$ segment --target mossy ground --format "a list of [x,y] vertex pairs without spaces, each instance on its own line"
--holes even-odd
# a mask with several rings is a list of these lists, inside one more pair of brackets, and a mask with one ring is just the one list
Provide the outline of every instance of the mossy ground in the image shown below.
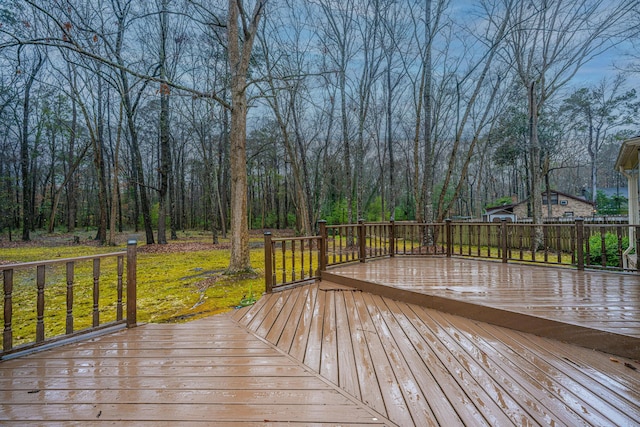
[[[225,271],[229,263],[229,243],[222,238],[217,246],[212,244],[210,235],[192,232],[180,234],[178,240],[173,240],[167,245],[139,245],[137,249],[137,310],[138,322],[181,322],[224,312],[235,308],[252,293],[258,299],[264,291],[264,252],[261,236],[257,235],[252,239],[251,260],[253,271],[235,275],[226,275]],[[116,247],[98,246],[88,232],[80,237],[80,243],[73,243],[74,236],[62,235],[39,235],[29,243],[0,241],[0,263],[24,262],[66,258],[122,251],[126,250],[126,234],[118,239],[123,243]],[[14,338],[14,345],[35,340],[36,300],[35,269],[14,272],[13,313],[12,323]],[[46,268],[45,307],[45,335],[51,337],[64,333],[66,320],[66,281],[65,266],[63,262],[60,266]],[[74,296],[73,313],[75,330],[79,330],[90,326],[93,318],[93,266],[91,261],[76,262],[73,292]],[[116,320],[117,287],[116,260],[111,257],[101,260],[99,310],[101,323]]]

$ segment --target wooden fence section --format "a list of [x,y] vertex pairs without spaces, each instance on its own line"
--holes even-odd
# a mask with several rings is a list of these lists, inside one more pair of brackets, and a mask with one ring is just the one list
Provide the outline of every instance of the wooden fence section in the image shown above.
[[[127,327],[136,327],[136,274],[137,266],[136,241],[129,241],[127,247],[127,251],[63,259],[0,265],[3,278],[4,311],[1,359],[9,354],[34,348],[55,341],[125,323]],[[102,261],[106,259],[115,259],[116,300],[109,303],[115,306],[114,321],[101,322],[100,291],[101,287]],[[85,271],[85,282],[90,281],[90,295],[84,295],[86,302],[90,304],[90,319],[81,319],[88,327],[77,329],[74,301],[78,282],[78,272],[83,266]],[[20,343],[15,345],[14,333],[16,321],[14,315],[17,309],[22,309],[23,316],[18,320],[20,326],[32,331],[35,325],[35,336],[31,339],[24,337],[19,338]],[[46,337],[47,320],[59,319],[64,316],[64,333]],[[67,304],[45,310],[47,294],[52,298],[59,296],[65,300]],[[35,309],[27,307],[16,307],[14,301],[16,292],[26,297],[19,303],[32,305],[35,298]],[[126,259],[126,295],[122,295],[125,289],[125,257]],[[126,303],[126,318],[122,305]],[[85,268],[86,263],[92,264]]]
[[565,266],[582,270],[586,268],[616,271],[639,271],[638,264],[630,266],[625,263],[630,236],[635,235],[636,247],[640,247],[640,226],[615,224],[587,224],[579,218],[572,224],[549,224],[539,225],[502,222],[494,223],[447,222],[443,223],[391,222],[349,224],[345,225],[328,225],[322,220],[319,224],[319,235],[310,237],[273,239],[270,233],[265,234],[266,284],[267,292],[271,292],[274,288],[319,279],[320,273],[328,267],[353,262],[363,262],[377,258],[400,256],[452,256],[499,260],[503,262],[521,262]]

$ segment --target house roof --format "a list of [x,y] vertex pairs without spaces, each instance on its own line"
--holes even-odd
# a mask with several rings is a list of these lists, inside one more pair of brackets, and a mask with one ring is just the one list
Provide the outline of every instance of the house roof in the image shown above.
[[624,141],[620,149],[617,160],[616,159],[615,170],[621,171],[634,169],[638,167],[638,151],[640,148],[640,135],[633,138]]
[[517,205],[515,204],[510,204],[506,205],[503,205],[499,206],[489,207],[485,209],[487,215],[493,215],[501,213],[504,213],[513,214],[513,207]]

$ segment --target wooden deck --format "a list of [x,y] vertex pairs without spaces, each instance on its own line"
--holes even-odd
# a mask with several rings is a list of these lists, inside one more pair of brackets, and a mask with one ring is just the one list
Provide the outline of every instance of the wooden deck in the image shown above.
[[379,414],[271,345],[242,328],[226,314],[184,324],[150,324],[108,335],[86,342],[71,345],[0,363],[0,425],[78,424],[83,426],[96,424],[157,425],[273,425],[281,423],[334,425],[346,421],[360,425],[384,425],[387,420]]
[[[636,425],[640,417],[640,361],[621,357],[391,299],[326,281],[263,296],[254,306],[186,324],[146,325],[0,363],[0,425],[113,425],[377,425],[493,425]],[[382,261],[361,265],[376,268]],[[457,286],[452,270],[450,286]]]
[[265,339],[399,425],[496,425],[635,425],[640,416],[640,364],[635,361],[488,324],[393,300],[328,282],[323,282],[274,294],[262,299],[249,310],[236,313],[234,317],[251,331]]
[[636,359],[640,358],[640,279],[638,275],[592,271],[579,271],[565,268],[510,264],[469,259],[437,257],[424,258],[396,257],[365,263],[353,263],[323,272],[323,278],[396,299],[412,302],[450,313],[611,353]]

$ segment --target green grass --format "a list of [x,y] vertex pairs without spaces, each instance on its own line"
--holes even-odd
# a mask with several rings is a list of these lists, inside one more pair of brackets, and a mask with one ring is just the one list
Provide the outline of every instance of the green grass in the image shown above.
[[[262,248],[251,250],[251,261],[254,272],[232,276],[223,274],[229,263],[229,249],[215,249],[210,244],[210,237],[191,234],[169,244],[197,244],[196,248],[166,252],[162,246],[156,244],[152,247],[138,246],[137,265],[137,322],[182,322],[232,310],[251,292],[258,297],[264,292],[264,252]],[[35,280],[36,272],[35,268],[14,271],[13,308],[13,346],[35,341],[37,293]],[[0,248],[0,261],[4,263],[39,261],[124,251],[127,247],[102,247],[88,241],[77,245],[56,246],[50,242],[40,246],[36,243]],[[65,263],[46,267],[45,306],[45,335],[47,339],[64,333],[66,322],[66,282]],[[93,264],[90,260],[76,263],[74,273],[73,303],[74,330],[80,330],[91,326],[93,315]],[[101,259],[100,271],[99,300],[100,324],[116,320],[117,282],[116,257]],[[157,253],[147,249],[160,249]],[[3,315],[0,326],[5,324]]]

